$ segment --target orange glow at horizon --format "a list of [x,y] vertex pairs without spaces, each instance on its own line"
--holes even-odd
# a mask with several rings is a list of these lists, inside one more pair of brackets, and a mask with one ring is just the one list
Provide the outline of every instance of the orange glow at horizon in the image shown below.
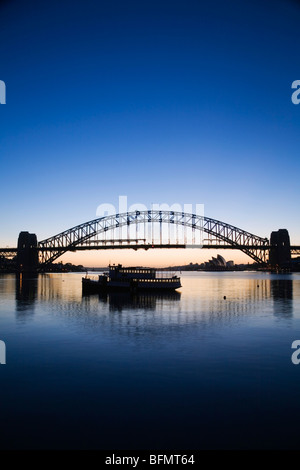
[[56,262],[71,263],[75,265],[82,265],[86,267],[106,267],[110,264],[121,264],[125,266],[136,266],[163,267],[193,264],[197,263],[200,264],[220,254],[228,261],[232,260],[237,264],[242,263],[244,264],[253,263],[252,259],[243,253],[235,250],[229,250],[199,249],[188,248],[186,249],[163,249],[135,250],[131,249],[109,250],[98,250],[85,252],[79,251],[75,253],[67,253],[56,260]]

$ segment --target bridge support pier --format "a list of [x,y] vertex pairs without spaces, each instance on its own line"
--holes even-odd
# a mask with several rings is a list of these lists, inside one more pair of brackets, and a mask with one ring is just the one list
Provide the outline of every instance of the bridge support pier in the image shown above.
[[37,238],[36,234],[31,234],[28,232],[24,231],[19,234],[17,250],[17,268],[19,272],[30,273],[36,273],[38,268],[38,257],[37,242]]
[[280,229],[277,231],[272,231],[270,238],[270,244],[271,246],[269,254],[269,262],[272,267],[289,268],[291,263],[291,255],[290,240],[289,233],[287,229]]

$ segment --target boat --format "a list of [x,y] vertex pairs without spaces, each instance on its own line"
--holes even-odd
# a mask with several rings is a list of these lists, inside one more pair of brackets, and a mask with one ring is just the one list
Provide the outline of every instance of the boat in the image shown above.
[[122,290],[135,292],[138,291],[173,291],[181,287],[181,282],[179,277],[175,275],[168,277],[158,277],[156,268],[128,267],[124,267],[120,264],[116,265],[109,265],[109,270],[98,276],[98,279],[92,279],[87,276],[82,278],[82,289],[84,293],[99,292],[103,292],[111,290]]

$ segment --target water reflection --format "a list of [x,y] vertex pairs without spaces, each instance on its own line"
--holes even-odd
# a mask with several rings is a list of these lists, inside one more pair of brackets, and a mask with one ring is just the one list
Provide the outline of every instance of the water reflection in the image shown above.
[[81,275],[42,274],[37,277],[16,276],[14,285],[13,279],[7,277],[1,285],[1,293],[15,288],[16,311],[29,313],[34,311],[34,305],[37,300],[46,307],[46,311],[52,311],[54,315],[58,314],[70,319],[77,319],[82,324],[115,324],[111,313],[122,314],[122,321],[131,323],[131,315],[143,325],[147,322],[147,316],[152,317],[154,311],[157,317],[151,319],[152,326],[159,329],[162,325],[167,326],[200,325],[204,328],[233,323],[247,315],[257,314],[263,310],[268,311],[272,299],[272,312],[276,317],[285,319],[293,316],[293,290],[296,286],[294,277],[273,275],[247,277],[242,275],[232,278],[220,275],[216,276],[199,276],[183,278],[183,285],[181,292],[163,293],[140,293],[136,294],[116,292],[83,296],[81,288]]
[[21,273],[22,274],[16,274],[15,294],[16,302],[16,311],[21,312],[28,310],[34,310],[34,304],[37,298],[38,286],[38,276],[34,277],[35,276],[27,276]]
[[108,334],[115,338],[120,337],[134,337],[137,345],[144,341],[145,337],[148,339],[154,338],[166,338],[172,333],[173,337],[186,331],[182,326],[192,328],[197,321],[197,312],[190,313],[182,311],[180,299],[182,294],[178,292],[157,294],[158,293],[143,293],[135,294],[114,292],[106,295],[95,295],[83,296],[82,301],[81,309],[69,311],[64,313],[69,319],[72,315],[72,321],[76,320],[80,326],[96,334]]
[[274,301],[274,307],[273,305],[274,312],[274,316],[285,318],[291,317],[293,314],[293,282],[292,278],[288,279],[284,278],[271,279],[271,294]]
[[[267,435],[265,443],[289,442],[284,433],[295,414],[299,392],[299,375],[290,360],[292,339],[298,338],[299,322],[289,320],[294,302],[295,317],[300,304],[300,278],[295,275],[282,277],[268,274],[200,274],[182,276],[182,293],[162,295],[136,295],[112,293],[105,296],[82,296],[80,274],[57,274],[43,275],[38,278],[16,278],[12,275],[0,276],[1,338],[7,341],[11,364],[2,372],[8,371],[1,397],[3,422],[12,422],[11,429],[21,429],[16,436],[8,432],[7,443],[29,449],[34,441],[41,448],[48,445],[79,448],[83,436],[78,435],[77,428],[90,430],[83,445],[90,448],[118,442],[119,448],[129,447],[137,441],[141,447],[158,433],[154,446],[159,448],[166,435],[171,436],[165,447],[176,445],[187,448],[190,442],[211,448],[215,445],[218,428],[217,442],[224,449],[224,434],[228,434],[227,447],[233,442],[245,448]],[[123,439],[130,426],[137,431],[128,445]],[[74,409],[79,410],[78,426],[74,426]],[[282,423],[283,434],[278,437],[278,424]],[[280,317],[280,321],[274,321],[274,313]],[[60,432],[57,438],[53,437],[58,427]],[[190,423],[194,418],[195,426],[191,428]],[[199,422],[204,434],[199,433]],[[250,440],[258,434],[257,440]]]
[[155,310],[160,307],[161,307],[165,300],[172,301],[179,301],[181,297],[181,293],[177,292],[167,293],[148,293],[142,292],[133,294],[129,292],[112,292],[100,295],[99,296],[99,302],[105,304],[109,304],[109,311],[116,311],[121,312],[125,309],[138,309]]

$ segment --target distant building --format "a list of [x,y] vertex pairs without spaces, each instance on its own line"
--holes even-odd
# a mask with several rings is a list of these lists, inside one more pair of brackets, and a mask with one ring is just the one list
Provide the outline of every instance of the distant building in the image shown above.
[[233,268],[235,263],[233,262],[235,261],[231,260],[226,262],[226,266],[229,268]]
[[205,269],[212,270],[223,270],[230,269],[234,267],[234,261],[231,260],[227,262],[226,261],[224,257],[220,255],[217,255],[217,257],[212,257],[212,259],[207,262],[205,262]]

